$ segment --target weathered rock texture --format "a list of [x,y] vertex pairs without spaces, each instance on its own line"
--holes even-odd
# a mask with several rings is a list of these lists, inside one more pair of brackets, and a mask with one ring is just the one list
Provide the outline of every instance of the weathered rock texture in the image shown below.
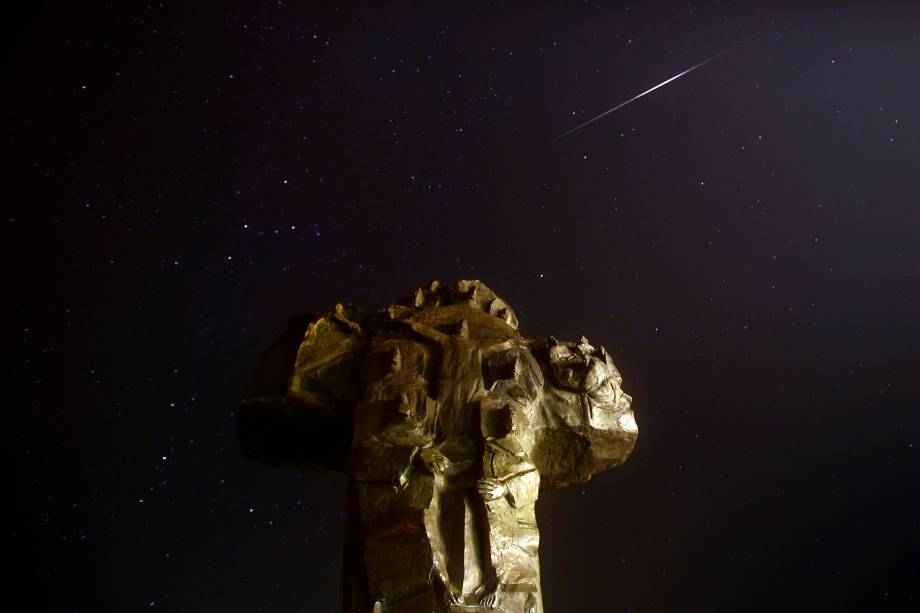
[[333,312],[292,319],[287,330],[260,362],[239,412],[239,436],[245,455],[271,464],[333,468],[347,473],[346,609],[354,613],[385,611],[407,613],[490,610],[511,613],[542,612],[535,504],[541,489],[587,481],[593,474],[624,462],[638,437],[629,397],[621,390],[621,377],[604,347],[594,348],[585,337],[576,343],[521,336],[513,309],[479,281],[460,281],[451,287],[434,282],[382,311],[367,316],[338,304]]

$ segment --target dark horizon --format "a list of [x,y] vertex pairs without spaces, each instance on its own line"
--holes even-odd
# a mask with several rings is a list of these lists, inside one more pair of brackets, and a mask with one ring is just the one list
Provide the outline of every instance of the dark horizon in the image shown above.
[[[13,269],[10,303],[16,350],[9,378],[16,399],[6,431],[23,518],[13,525],[14,587],[36,611],[339,611],[345,477],[270,468],[242,458],[235,436],[235,408],[255,364],[293,314],[330,310],[340,300],[373,311],[431,280],[481,279],[516,310],[525,336],[586,337],[609,350],[634,401],[640,436],[631,459],[582,486],[542,493],[538,507],[544,604],[548,611],[903,611],[916,609],[920,582],[920,417],[915,396],[920,342],[920,82],[920,13],[907,3],[813,7],[794,3],[570,6],[551,9],[356,4],[351,8],[264,2],[225,4],[220,10],[167,4],[30,5],[14,16],[5,155],[12,165],[5,242]],[[730,52],[548,146],[555,137],[729,47]]]

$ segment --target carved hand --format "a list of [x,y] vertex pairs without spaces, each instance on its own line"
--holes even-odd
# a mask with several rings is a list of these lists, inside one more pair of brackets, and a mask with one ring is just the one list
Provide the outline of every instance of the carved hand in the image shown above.
[[450,461],[440,451],[433,449],[423,449],[420,454],[423,462],[430,472],[434,474],[441,474],[447,471],[450,467]]
[[477,489],[484,500],[489,501],[498,499],[504,496],[507,492],[507,488],[500,480],[491,478],[483,478],[478,480],[477,485]]
[[495,609],[498,605],[500,600],[503,587],[502,584],[497,584],[494,590],[487,590],[480,600],[480,606],[489,609]]

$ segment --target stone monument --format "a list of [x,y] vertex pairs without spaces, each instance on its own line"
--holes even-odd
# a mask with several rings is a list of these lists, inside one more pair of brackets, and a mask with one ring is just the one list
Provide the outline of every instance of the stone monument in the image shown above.
[[596,473],[624,462],[633,448],[638,433],[629,396],[620,389],[622,380],[608,352],[583,338],[576,342],[521,336],[513,309],[480,281],[462,280],[450,287],[435,281],[395,304],[370,315],[340,304],[330,313],[291,318],[287,330],[264,356],[241,403],[238,418],[240,444],[246,456],[275,465],[335,469],[347,474],[345,610],[351,613],[456,613],[462,612],[537,613],[543,612],[535,506],[540,490],[584,482]]

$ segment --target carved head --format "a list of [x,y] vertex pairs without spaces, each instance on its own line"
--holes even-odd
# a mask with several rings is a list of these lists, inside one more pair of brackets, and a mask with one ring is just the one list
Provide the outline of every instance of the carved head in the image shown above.
[[515,431],[515,421],[514,409],[508,404],[504,404],[499,406],[493,407],[484,406],[482,414],[482,434],[487,439],[499,439],[507,437]]
[[622,377],[605,348],[595,349],[584,336],[578,343],[562,343],[550,336],[549,360],[554,382],[559,388],[586,395],[591,401],[593,405],[608,410],[628,410],[631,404],[631,397],[622,391]]
[[535,460],[544,478],[544,485],[557,486],[586,481],[595,473],[624,462],[634,446],[638,430],[631,406],[631,397],[621,389],[622,378],[605,348],[596,349],[584,336],[579,342],[563,342],[551,337],[544,345],[538,343],[534,350],[546,372],[542,408],[543,428],[537,438]]

